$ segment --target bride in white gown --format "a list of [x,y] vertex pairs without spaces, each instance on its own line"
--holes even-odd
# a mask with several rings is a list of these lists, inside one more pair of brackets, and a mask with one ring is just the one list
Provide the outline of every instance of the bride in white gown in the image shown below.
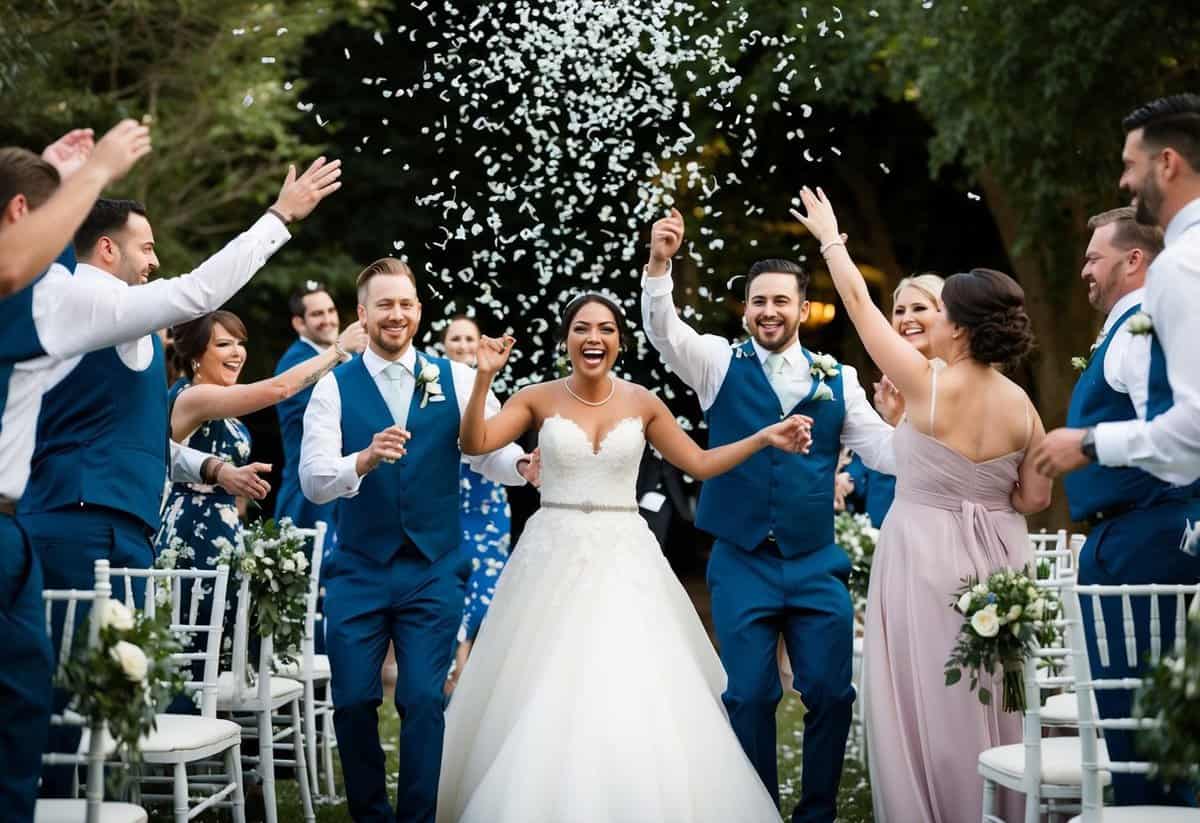
[[707,451],[698,448],[655,394],[609,373],[620,351],[624,320],[619,308],[600,294],[577,297],[564,312],[563,334],[573,369],[568,378],[522,389],[497,415],[485,421],[483,401],[494,375],[507,361],[513,338],[480,340],[477,381],[459,433],[465,454],[489,452],[537,426],[542,464],[541,509],[531,518],[500,579],[487,616],[448,708],[437,812],[438,823],[698,823],[779,822],[778,812],[731,730],[720,698],[727,677],[694,609],[637,509],[634,483],[647,439],[673,464],[701,479],[726,471],[766,446],[801,452],[808,447],[810,419],[791,416],[745,440]]

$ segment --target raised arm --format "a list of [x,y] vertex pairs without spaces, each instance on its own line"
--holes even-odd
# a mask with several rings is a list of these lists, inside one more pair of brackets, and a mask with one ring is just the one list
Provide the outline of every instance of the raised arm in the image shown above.
[[291,167],[275,204],[269,213],[186,276],[159,280],[133,288],[117,288],[105,283],[80,283],[65,273],[53,272],[35,285],[33,296],[33,319],[46,352],[63,359],[132,339],[195,318],[219,308],[241,288],[290,237],[283,223],[308,216],[316,205],[339,188],[340,160],[328,164],[320,157],[299,179]]
[[489,417],[485,415],[491,384],[497,372],[502,369],[511,354],[514,338],[507,336],[499,340],[482,335],[478,346],[476,372],[471,394],[461,415],[460,432],[460,447],[464,455],[480,455],[495,451],[513,442],[533,425],[534,417],[530,399],[532,386],[520,391],[506,402],[497,414]]
[[[150,130],[130,119],[119,122],[94,146],[91,129],[75,129],[47,148],[41,156],[59,172],[61,184],[55,192],[41,207],[32,210],[16,225],[9,225],[0,231],[0,298],[7,297],[28,285],[69,245],[75,232],[87,216],[100,193],[108,185],[124,176],[139,159],[151,150]],[[6,210],[10,204],[0,204]]]
[[849,255],[838,229],[837,220],[831,205],[820,187],[815,193],[805,186],[800,195],[808,215],[792,210],[792,215],[804,225],[818,242],[834,284],[856,330],[873,361],[904,395],[925,397],[928,393],[931,369],[929,361],[895,332],[888,320],[872,300],[863,276]]
[[701,449],[681,427],[664,402],[649,391],[645,391],[647,410],[646,438],[667,461],[699,480],[704,480],[728,471],[768,446],[795,453],[807,451],[811,441],[811,418],[799,415],[792,415],[744,439],[712,449]]
[[335,344],[326,351],[295,366],[280,374],[253,383],[224,386],[209,384],[194,385],[179,395],[174,405],[171,418],[172,437],[183,440],[206,421],[243,416],[273,405],[296,395],[313,386],[326,374],[348,357],[348,351],[356,347],[363,334],[361,325],[357,320],[343,331]]

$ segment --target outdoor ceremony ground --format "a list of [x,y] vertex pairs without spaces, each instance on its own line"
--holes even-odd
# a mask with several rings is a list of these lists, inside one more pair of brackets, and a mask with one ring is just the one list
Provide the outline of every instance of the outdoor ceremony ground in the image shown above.
[[[794,695],[787,695],[781,704],[777,720],[781,799],[785,810],[789,815],[800,793],[801,745],[803,722],[803,707]],[[852,756],[847,758],[841,783],[839,823],[869,823],[873,820],[870,789],[865,766],[860,764]],[[388,758],[389,791],[394,799],[397,768],[397,746],[399,721],[389,695],[380,711],[380,732]],[[279,784],[279,820],[284,821],[301,821],[300,803],[294,782],[284,781]],[[350,823],[351,819],[344,802],[337,805],[316,807],[316,818],[319,823]],[[339,789],[342,785],[340,762],[337,767]],[[670,821],[646,821],[646,823],[670,823]]]

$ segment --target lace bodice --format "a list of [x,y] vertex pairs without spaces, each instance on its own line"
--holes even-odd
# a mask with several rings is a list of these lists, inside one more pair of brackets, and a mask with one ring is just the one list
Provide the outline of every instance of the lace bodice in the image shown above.
[[545,420],[539,434],[539,445],[541,452],[541,494],[543,501],[576,505],[587,503],[602,505],[636,506],[636,479],[645,444],[642,419],[638,417],[627,417],[615,424],[601,439],[598,451],[594,451],[588,433],[570,418],[556,415]]

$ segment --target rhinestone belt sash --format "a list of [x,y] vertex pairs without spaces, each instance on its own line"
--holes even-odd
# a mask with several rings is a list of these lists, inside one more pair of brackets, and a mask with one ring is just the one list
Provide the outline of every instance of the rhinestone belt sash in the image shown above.
[[608,505],[586,502],[577,504],[542,501],[541,507],[578,511],[587,514],[598,512],[610,512],[637,513],[639,508],[635,505]]

